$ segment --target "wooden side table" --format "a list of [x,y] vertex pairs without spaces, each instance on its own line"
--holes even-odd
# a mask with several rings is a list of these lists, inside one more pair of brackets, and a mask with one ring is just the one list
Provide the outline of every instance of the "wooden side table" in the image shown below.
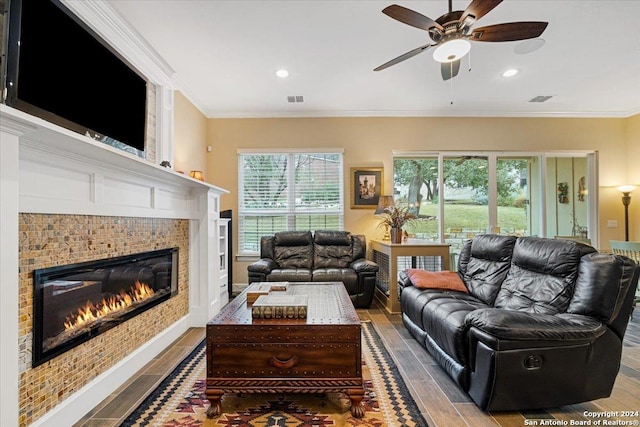
[[406,243],[394,244],[389,241],[375,240],[371,240],[370,245],[375,261],[376,255],[382,254],[387,260],[386,266],[382,263],[376,279],[376,285],[375,296],[386,308],[391,313],[400,313],[400,304],[398,296],[398,265],[397,258],[401,256],[408,256],[415,260],[415,257],[424,256],[436,256],[441,258],[441,268],[444,270],[449,270],[450,264],[450,244],[444,244],[429,242],[419,242],[411,241]]

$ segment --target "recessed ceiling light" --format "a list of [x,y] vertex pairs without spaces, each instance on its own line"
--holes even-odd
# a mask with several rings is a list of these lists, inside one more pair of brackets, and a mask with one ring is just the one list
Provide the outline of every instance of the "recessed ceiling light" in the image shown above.
[[516,69],[509,69],[502,73],[502,77],[512,77],[518,74],[520,70]]
[[276,71],[276,76],[280,77],[281,78],[285,78],[289,76],[289,72],[285,69],[280,69]]

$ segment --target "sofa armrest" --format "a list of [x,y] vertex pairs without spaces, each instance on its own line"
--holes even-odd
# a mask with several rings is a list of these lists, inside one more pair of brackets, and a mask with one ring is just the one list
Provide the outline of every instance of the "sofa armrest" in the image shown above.
[[267,275],[270,274],[272,270],[278,267],[277,263],[272,259],[266,258],[262,258],[259,260],[254,262],[247,267],[249,273],[255,273]]
[[350,267],[357,273],[365,273],[367,272],[374,273],[378,272],[379,268],[375,262],[363,258],[355,260],[351,263]]
[[398,273],[398,297],[400,298],[404,289],[408,287],[412,287],[414,286],[413,282],[410,279],[406,271],[407,270],[403,270],[399,272]]
[[592,340],[604,334],[607,328],[602,322],[591,317],[564,313],[555,315],[541,314],[505,310],[493,308],[477,309],[468,314],[465,319],[467,326],[476,328],[498,340],[519,341],[575,341]]

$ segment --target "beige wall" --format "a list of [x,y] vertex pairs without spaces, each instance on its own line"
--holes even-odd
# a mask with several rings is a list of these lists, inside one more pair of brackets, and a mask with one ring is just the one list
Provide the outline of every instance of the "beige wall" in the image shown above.
[[192,170],[198,170],[203,171],[206,181],[208,177],[206,171],[207,164],[205,155],[206,151],[206,140],[207,118],[192,104],[181,93],[176,91],[174,94],[174,152],[173,169],[176,171],[181,171],[187,174]]
[[628,182],[639,187],[640,187],[640,169],[639,165],[640,159],[640,114],[639,114],[627,119],[627,133],[628,155],[627,159],[628,163]]
[[[237,220],[237,149],[242,148],[344,148],[345,216],[345,229],[366,235],[369,239],[382,236],[371,210],[349,209],[349,169],[355,166],[383,166],[385,173],[385,189],[392,189],[392,150],[466,150],[552,151],[557,150],[596,150],[599,154],[599,177],[600,183],[599,224],[601,247],[606,250],[610,239],[624,239],[623,210],[617,186],[631,181],[640,188],[640,171],[637,166],[640,155],[640,114],[631,118],[593,119],[553,118],[295,118],[271,119],[207,119],[206,141],[200,144],[201,149],[210,144],[214,149],[202,156],[196,151],[192,156],[206,159],[206,180],[231,192],[222,198],[222,209],[232,209]],[[195,114],[199,125],[202,115],[198,110],[188,113],[194,108],[181,95],[176,97],[176,136],[183,125],[180,120],[190,121],[189,114]],[[630,239],[640,240],[640,190],[630,208]],[[246,263],[236,263],[233,280],[236,284],[246,282]],[[618,220],[618,228],[606,228],[609,219]],[[237,242],[237,226],[233,225],[234,242]],[[176,146],[176,152],[184,150]]]

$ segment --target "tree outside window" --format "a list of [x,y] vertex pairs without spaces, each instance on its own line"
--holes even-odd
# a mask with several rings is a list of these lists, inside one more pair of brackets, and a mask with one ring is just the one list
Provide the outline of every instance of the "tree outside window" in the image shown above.
[[241,254],[254,254],[259,252],[260,238],[278,231],[293,230],[342,229],[344,220],[342,188],[343,174],[342,153],[306,153],[293,151],[275,154],[259,153],[243,153],[239,155],[239,250]]

